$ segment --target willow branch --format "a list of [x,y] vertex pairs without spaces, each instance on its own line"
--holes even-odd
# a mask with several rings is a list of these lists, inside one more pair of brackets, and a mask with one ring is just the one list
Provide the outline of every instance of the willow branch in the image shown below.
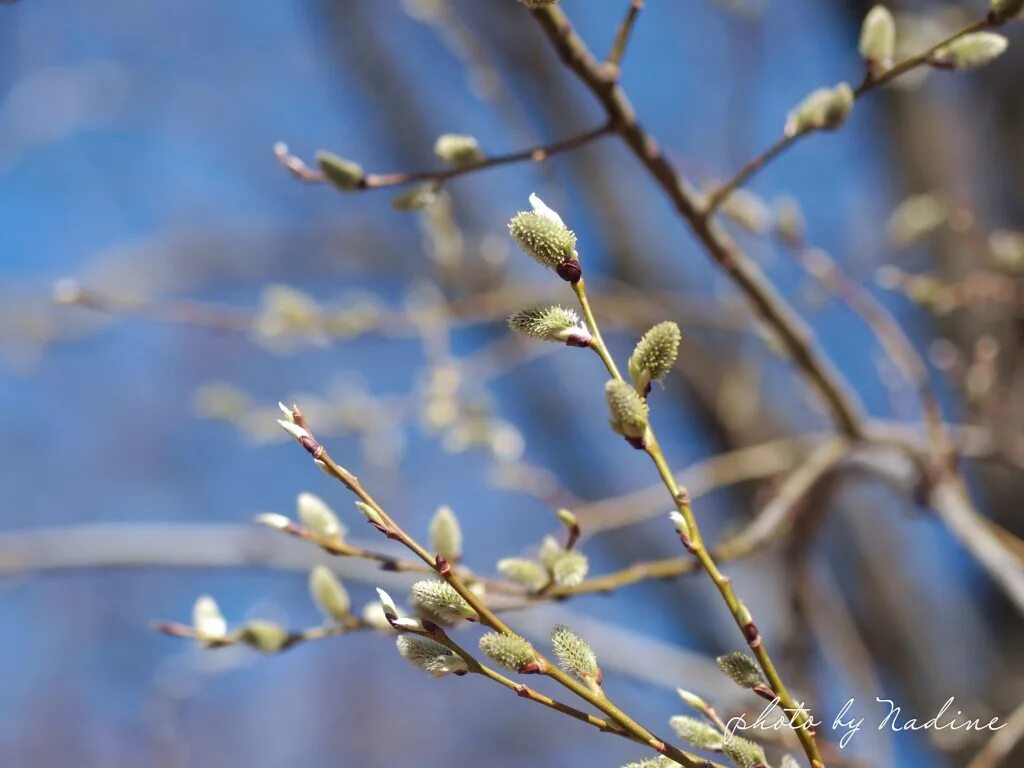
[[[289,413],[289,422],[281,422],[324,472],[340,482],[374,513],[369,522],[388,538],[403,544],[455,590],[475,612],[482,624],[497,632],[508,635],[516,634],[505,622],[470,589],[454,567],[441,556],[432,554],[402,528],[366,490],[355,475],[335,462],[324,446],[317,441],[301,411],[294,405]],[[541,654],[536,652],[536,672],[552,679],[608,716],[623,730],[656,751],[689,768],[699,768],[705,761],[690,755],[654,735],[614,704],[599,690],[595,691],[564,672]]]
[[[938,50],[964,36],[984,29],[992,25],[990,18],[986,17],[972,22],[919,54],[909,57],[890,68],[875,74],[869,69],[867,76],[863,82],[854,92],[854,98],[859,99],[904,74],[928,63]],[[704,209],[706,215],[711,216],[728,198],[737,189],[743,186],[755,175],[768,164],[814,130],[806,130],[795,134],[782,136],[769,147],[746,163],[731,179],[717,188],[709,197]]]
[[[525,162],[540,163],[555,155],[580,148],[612,132],[612,124],[606,123],[600,126],[564,140],[506,154],[487,157],[477,162],[450,168],[426,171],[383,174],[368,174],[356,185],[356,190],[365,190],[403,185],[418,182],[432,182],[439,185],[458,177],[501,166]],[[275,155],[281,165],[299,180],[308,183],[326,183],[327,179],[321,171],[310,167],[300,158],[290,152],[286,144],[278,143],[275,147]]]
[[[824,768],[825,764],[813,733],[809,729],[810,716],[802,704],[798,705],[791,695],[777,670],[748,607],[736,596],[731,580],[720,571],[715,559],[705,545],[693,510],[688,492],[678,484],[659,444],[653,426],[648,424],[641,447],[651,459],[685,524],[678,532],[682,544],[696,559],[715,585],[758,662],[782,708],[787,712],[812,768]],[[592,339],[590,345],[602,360],[608,372],[615,380],[624,381],[617,367],[605,347],[587,295],[584,280],[580,280],[572,285],[581,305]],[[826,467],[840,459],[847,448],[840,442],[821,464]],[[808,471],[812,485],[817,476],[813,472]]]
[[1004,760],[1008,757],[1015,747],[1024,737],[1024,703],[1022,703],[1009,717],[1004,723],[1004,727],[995,733],[992,737],[970,762],[966,768],[996,768],[1005,764]]
[[619,84],[608,77],[606,70],[575,31],[566,15],[558,7],[548,6],[531,12],[566,66],[584,83],[605,109],[615,132],[661,188],[717,265],[724,271],[744,296],[756,315],[768,325],[798,368],[822,399],[838,429],[848,437],[857,438],[863,435],[863,422],[860,410],[840,375],[818,349],[812,333],[765,278],[759,268],[739,249],[722,229],[704,215],[696,193],[687,184],[660,149],[656,140],[643,129],[627,96]]
[[618,29],[613,45],[606,62],[610,75],[617,78],[621,69],[621,62],[629,42],[634,27],[640,13],[644,7],[644,0],[631,0],[624,19]]

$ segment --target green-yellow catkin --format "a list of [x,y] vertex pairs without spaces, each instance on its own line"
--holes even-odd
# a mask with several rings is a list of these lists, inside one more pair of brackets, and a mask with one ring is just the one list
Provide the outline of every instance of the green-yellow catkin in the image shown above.
[[335,514],[323,500],[313,494],[304,492],[298,495],[296,504],[298,515],[305,527],[318,536],[326,539],[339,540],[346,532]]
[[670,718],[669,725],[680,739],[700,749],[712,751],[719,751],[723,748],[724,735],[704,721],[692,717],[679,715]]
[[322,565],[318,565],[311,570],[309,578],[309,590],[314,603],[325,616],[337,620],[345,619],[349,614],[351,607],[350,597],[342,584],[330,569]]
[[551,576],[556,585],[563,587],[572,587],[581,583],[585,578],[589,570],[589,562],[585,555],[574,550],[564,551],[554,559],[551,565]]
[[771,211],[761,197],[746,189],[735,189],[722,203],[720,207],[721,212],[737,225],[753,234],[762,235],[768,232],[772,224],[772,218]]
[[351,191],[357,189],[361,184],[365,177],[364,171],[360,165],[323,150],[316,152],[315,159],[317,164],[328,181],[342,191]]
[[723,745],[722,750],[738,768],[756,768],[767,765],[767,760],[763,748],[759,745],[747,739],[733,735]]
[[989,254],[999,268],[1012,273],[1019,273],[1024,271],[1024,232],[999,229],[990,233],[987,240]]
[[532,591],[540,590],[547,585],[550,579],[548,569],[539,563],[523,558],[505,558],[497,562],[497,571],[507,579],[523,586]]
[[774,216],[776,233],[783,243],[791,247],[797,247],[803,244],[805,237],[805,230],[806,226],[804,216],[799,202],[792,197],[784,196],[774,201]]
[[558,0],[520,0],[527,8],[536,9],[553,6],[557,4]]
[[559,558],[564,551],[564,549],[555,537],[548,535],[543,538],[538,551],[538,559],[549,571],[553,566],[554,562]]
[[355,504],[367,521],[372,524],[383,525],[384,523],[383,519],[379,513],[370,505],[360,501],[356,501]]
[[892,14],[884,5],[876,5],[867,13],[862,26],[859,44],[859,51],[861,55],[867,62],[883,71],[889,69],[892,65],[896,44],[896,24]]
[[750,689],[763,684],[764,680],[756,662],[752,657],[745,653],[737,651],[718,657],[716,661],[720,669],[739,686]]
[[565,226],[558,215],[549,209],[536,195],[531,195],[533,210],[520,212],[509,221],[509,233],[525,253],[539,263],[562,274],[567,268],[571,271],[575,269],[577,279],[579,274],[575,234]]
[[438,678],[450,673],[467,671],[467,666],[465,660],[443,645],[431,639],[417,635],[403,634],[396,638],[396,646],[400,655],[414,666],[434,678]]
[[997,24],[1001,24],[1021,16],[1024,11],[1024,0],[991,0],[990,7],[990,16],[993,22]]
[[556,512],[556,516],[565,528],[570,531],[575,530],[578,526],[578,521],[576,515],[571,510],[564,508],[559,508]]
[[610,417],[609,422],[613,431],[630,439],[639,440],[643,438],[648,428],[648,407],[645,401],[636,390],[624,381],[613,379],[607,382],[605,391]]
[[855,99],[853,90],[848,83],[841,83],[833,88],[820,88],[808,95],[788,116],[785,127],[785,136],[790,137],[814,130],[835,130],[843,125],[852,110]]
[[965,70],[977,68],[989,64],[1006,50],[1008,43],[1008,39],[997,33],[983,31],[968,34],[961,37],[936,51],[930,60],[934,65],[959,70]]
[[535,652],[531,644],[521,636],[492,632],[481,636],[479,646],[485,655],[497,664],[510,671],[519,672],[536,660]]
[[462,557],[462,531],[457,518],[450,507],[444,505],[438,508],[430,523],[429,530],[429,540],[431,549],[451,563],[457,562]]
[[484,154],[481,149],[478,142],[473,136],[456,134],[445,134],[438,137],[434,146],[434,153],[440,159],[456,167],[464,167],[481,162],[484,158]]
[[637,392],[642,394],[646,392],[650,383],[664,378],[671,370],[677,359],[681,340],[681,330],[675,322],[665,321],[656,325],[646,332],[637,344],[628,362],[628,371]]
[[582,638],[566,625],[556,625],[553,629],[551,636],[552,647],[560,667],[565,671],[574,675],[582,680],[595,680],[599,674],[599,669],[594,651]]
[[414,583],[411,588],[412,601],[418,608],[438,618],[449,621],[463,618],[476,621],[479,617],[476,612],[454,588],[447,582],[435,579],[428,579]]
[[274,622],[262,620],[254,620],[243,626],[239,631],[239,640],[253,648],[267,654],[274,653],[284,648],[290,640],[289,632],[282,626]]
[[396,195],[391,202],[392,208],[397,211],[408,212],[422,210],[434,202],[437,196],[437,185],[432,182],[417,185]]
[[540,340],[565,343],[572,346],[587,346],[591,340],[591,335],[575,311],[557,305],[531,307],[515,312],[508,317],[508,325],[514,331]]
[[897,250],[911,247],[942,226],[949,220],[951,212],[947,203],[932,194],[924,193],[907,197],[892,211],[887,224],[887,236],[890,246]]

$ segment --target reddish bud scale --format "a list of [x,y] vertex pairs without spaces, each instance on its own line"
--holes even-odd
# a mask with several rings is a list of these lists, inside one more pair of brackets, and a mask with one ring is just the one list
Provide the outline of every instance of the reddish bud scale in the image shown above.
[[562,279],[575,285],[582,278],[582,270],[579,262],[574,260],[566,260],[558,265],[556,272]]

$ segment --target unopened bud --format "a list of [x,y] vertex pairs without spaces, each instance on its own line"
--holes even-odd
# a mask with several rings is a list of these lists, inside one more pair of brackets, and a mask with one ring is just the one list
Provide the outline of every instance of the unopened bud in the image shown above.
[[835,130],[843,125],[853,108],[855,97],[852,88],[846,83],[841,83],[833,88],[823,88],[815,90],[800,103],[788,116],[785,128],[786,136],[791,137],[814,130]]
[[206,594],[198,598],[193,607],[192,617],[194,630],[200,640],[215,640],[222,639],[227,633],[227,624],[215,600]]
[[964,70],[976,68],[989,64],[1007,49],[1008,39],[997,33],[981,31],[965,35],[935,51],[929,62],[937,67]]
[[484,160],[484,154],[474,136],[454,134],[445,134],[438,137],[434,146],[434,153],[440,159],[456,167],[462,167],[476,164]]
[[256,620],[249,623],[242,627],[239,633],[239,640],[244,643],[264,653],[274,653],[283,649],[289,642],[290,636],[287,630],[278,624],[270,621]]
[[734,682],[741,687],[751,689],[766,683],[755,660],[747,654],[742,652],[733,652],[717,658],[717,663],[720,669]]
[[308,529],[321,538],[336,540],[340,540],[345,531],[336,515],[322,499],[315,495],[307,492],[298,494],[296,504],[299,518]]
[[680,739],[700,749],[712,751],[720,751],[724,743],[724,735],[703,721],[689,716],[673,716],[669,722],[670,726]]
[[451,508],[447,506],[440,506],[431,521],[429,529],[429,538],[431,549],[450,563],[456,563],[462,556],[462,534],[459,522]]
[[1001,24],[1021,16],[1024,11],[1024,0],[991,0],[990,7],[990,18],[994,24]]
[[892,66],[896,43],[896,25],[892,13],[885,7],[881,5],[876,5],[867,13],[862,26],[859,47],[860,54],[872,68],[873,74],[880,74]]
[[309,588],[312,599],[316,605],[327,617],[337,620],[345,619],[350,613],[351,602],[348,593],[332,571],[325,566],[319,564],[311,571],[309,579]]
[[550,579],[548,571],[542,564],[522,558],[506,558],[498,561],[497,566],[498,572],[507,579],[523,586],[532,591],[540,590],[547,585]]
[[351,191],[357,189],[364,180],[365,175],[362,166],[326,151],[317,151],[315,158],[317,163],[327,180],[337,188],[343,191]]

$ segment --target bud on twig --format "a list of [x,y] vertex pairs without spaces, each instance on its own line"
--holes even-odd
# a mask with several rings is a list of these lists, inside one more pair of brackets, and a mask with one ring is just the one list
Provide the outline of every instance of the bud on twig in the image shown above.
[[277,513],[262,513],[255,516],[254,521],[257,523],[279,531],[286,531],[293,523],[287,516]]
[[582,680],[598,682],[601,674],[594,651],[582,638],[566,625],[556,625],[553,629],[551,636],[552,648],[561,668],[565,671],[574,675]]
[[227,633],[227,623],[214,599],[208,595],[203,595],[196,600],[193,607],[192,616],[193,628],[199,641],[224,639]]
[[651,381],[659,381],[667,375],[676,361],[681,341],[681,332],[677,323],[666,321],[656,325],[646,332],[637,344],[628,363],[628,370],[636,391],[642,395],[647,394]]
[[257,620],[248,623],[239,630],[239,641],[246,644],[255,649],[268,654],[275,653],[283,649],[289,644],[290,636],[287,630],[275,622]]
[[633,387],[621,380],[613,379],[606,382],[605,393],[610,415],[609,423],[613,431],[627,438],[635,447],[642,448],[648,425],[648,407],[646,402]]
[[701,720],[692,717],[679,715],[670,718],[669,725],[680,739],[700,749],[712,751],[721,751],[724,744],[724,736],[718,730]]
[[892,14],[885,6],[875,5],[866,16],[862,26],[859,45],[860,54],[867,61],[872,76],[877,76],[892,67],[896,43],[896,25]]
[[1024,0],[991,0],[990,9],[990,19],[993,24],[1002,24],[1016,18],[1020,18],[1024,9]]
[[734,735],[723,745],[722,750],[738,768],[762,768],[768,764],[763,748],[759,745],[747,739]]
[[413,187],[398,194],[392,199],[391,204],[394,210],[405,212],[422,210],[432,204],[436,200],[438,185],[434,182],[428,182]]
[[309,589],[311,597],[318,608],[328,617],[335,620],[342,620],[349,616],[351,603],[347,592],[341,583],[330,569],[323,565],[319,565],[312,569],[309,579]]
[[296,503],[298,515],[303,524],[312,532],[319,537],[339,542],[346,531],[335,514],[321,498],[308,492],[298,494]]
[[465,660],[447,647],[429,638],[416,635],[403,634],[396,638],[396,646],[401,656],[422,671],[435,678],[439,678],[449,673],[464,674],[469,671]]
[[450,563],[458,562],[462,554],[462,533],[458,520],[450,507],[444,505],[438,508],[429,526],[429,540],[431,549]]
[[434,146],[434,152],[437,157],[455,167],[463,167],[476,164],[484,160],[484,154],[474,136],[454,134],[445,134],[438,137]]
[[752,657],[745,653],[737,651],[718,657],[716,661],[720,669],[734,682],[742,688],[752,689],[765,684],[761,671],[756,662]]
[[450,584],[444,581],[433,579],[428,579],[414,583],[411,589],[413,603],[420,609],[433,616],[443,620],[452,621],[462,618],[472,621],[478,621],[479,617],[476,612]]
[[357,189],[364,180],[365,176],[362,166],[326,151],[321,150],[316,153],[315,157],[317,164],[327,180],[337,188],[343,191],[351,191]]
[[555,271],[565,280],[574,283],[579,280],[581,273],[576,247],[576,235],[565,226],[558,214],[551,210],[533,193],[529,199],[534,210],[519,213],[509,221],[509,233],[525,253],[539,263]]
[[787,137],[792,137],[814,130],[835,130],[843,125],[852,110],[855,98],[852,88],[846,83],[841,83],[833,88],[823,88],[815,90],[800,103],[788,116],[784,132]]
[[481,636],[479,646],[486,656],[499,665],[506,669],[516,672],[526,672],[529,668],[537,663],[536,654],[531,644],[521,636],[494,632]]
[[547,341],[562,342],[569,346],[586,347],[591,343],[591,335],[575,311],[557,305],[553,306],[537,306],[518,311],[509,316],[508,324],[511,329],[522,334]]
[[550,578],[547,568],[539,563],[524,558],[505,558],[497,562],[497,569],[500,574],[511,581],[521,585],[532,591],[537,591],[549,584]]
[[555,584],[561,587],[571,587],[580,584],[585,578],[589,569],[589,563],[587,557],[578,551],[571,550],[561,552],[553,561],[550,567],[552,578]]
[[989,64],[1003,53],[1008,45],[1008,39],[997,33],[983,31],[965,35],[934,52],[929,63],[938,68],[965,70],[976,68]]

